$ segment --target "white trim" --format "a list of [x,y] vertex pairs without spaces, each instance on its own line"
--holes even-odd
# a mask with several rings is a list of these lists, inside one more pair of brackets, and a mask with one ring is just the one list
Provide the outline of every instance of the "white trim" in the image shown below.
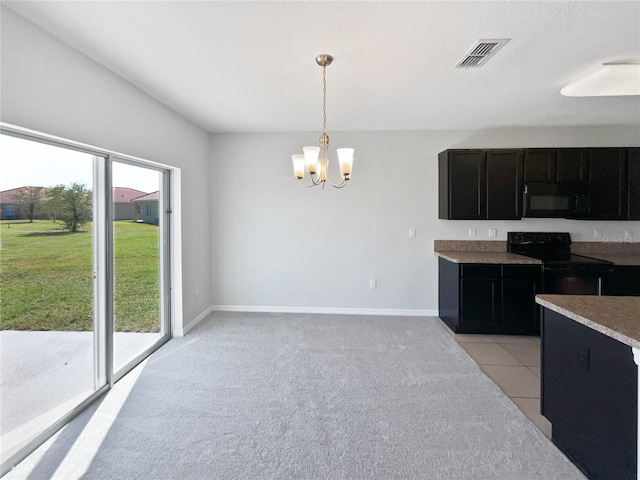
[[174,329],[174,337],[182,337],[188,333],[192,329],[205,318],[214,310],[214,306],[210,306],[200,314],[193,320],[182,328],[178,330],[178,328]]
[[[640,458],[640,388],[638,389],[637,408],[637,458]],[[635,364],[639,366],[638,371],[638,384],[640,387],[640,350],[636,347],[632,347],[632,350]],[[636,476],[637,480],[640,480],[640,462],[638,462],[636,472]]]
[[368,315],[401,316],[415,316],[438,317],[438,310],[398,309],[353,308],[312,307],[293,306],[246,306],[224,305],[212,305],[208,311],[237,312],[285,313],[301,313],[324,314]]
[[169,216],[170,256],[170,286],[171,330],[172,336],[182,337],[186,331],[184,323],[183,309],[183,300],[182,249],[182,172],[180,168],[176,167],[170,167],[170,186],[169,186],[171,209],[172,212]]

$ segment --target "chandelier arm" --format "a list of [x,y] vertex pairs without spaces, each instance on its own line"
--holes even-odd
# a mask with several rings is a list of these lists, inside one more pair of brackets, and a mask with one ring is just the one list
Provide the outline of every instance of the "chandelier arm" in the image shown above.
[[304,185],[302,181],[303,180],[298,179],[298,181],[299,185],[303,188],[311,188],[315,186],[317,186],[317,184]]
[[323,182],[314,180],[314,174],[310,174],[310,178],[312,182],[313,186],[316,186],[321,184]]
[[337,185],[332,182],[329,179],[328,182],[333,186],[331,187],[338,188],[344,188],[342,187],[346,186],[347,180],[345,179],[343,179],[341,183],[337,184]]
[[315,186],[322,185],[324,188],[324,182],[314,180],[314,175],[316,174],[309,174],[310,178],[310,179],[312,183],[308,185],[303,184],[301,179],[298,179],[298,182],[302,188],[310,188]]

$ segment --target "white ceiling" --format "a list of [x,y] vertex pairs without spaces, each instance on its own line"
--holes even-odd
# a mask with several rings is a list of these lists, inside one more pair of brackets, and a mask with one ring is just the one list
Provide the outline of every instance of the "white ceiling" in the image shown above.
[[[132,1],[122,2],[82,1],[2,1],[8,7],[101,64],[210,132],[316,131],[321,129],[321,69],[313,60],[318,53],[331,53],[336,59],[327,70],[328,92],[328,130],[369,130],[473,129],[515,126],[640,125],[640,97],[567,98],[560,95],[560,89],[573,79],[594,70],[602,63],[616,61],[640,61],[640,1],[586,1],[358,2]],[[478,39],[511,38],[510,42],[481,68],[464,70],[453,68]]]

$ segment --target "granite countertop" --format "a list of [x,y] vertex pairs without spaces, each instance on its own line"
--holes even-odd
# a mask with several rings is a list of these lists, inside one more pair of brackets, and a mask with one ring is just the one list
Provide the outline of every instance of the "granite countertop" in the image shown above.
[[[541,264],[539,260],[507,252],[506,241],[460,240],[434,240],[434,254],[454,263],[482,263],[505,264]],[[574,242],[571,247],[571,253],[612,262],[616,265],[631,266],[640,266],[640,243],[624,242]]]
[[435,251],[436,255],[451,262],[458,263],[475,263],[498,264],[542,264],[540,260],[507,252],[472,251]]
[[475,263],[498,264],[542,264],[540,260],[520,255],[510,253],[506,251],[506,242],[502,241],[470,241],[448,240],[434,240],[434,253],[444,259],[454,263]]
[[640,253],[587,253],[583,255],[589,257],[612,262],[614,265],[627,266],[640,266]]
[[640,297],[622,296],[561,295],[549,295],[545,294],[536,296],[536,302],[542,306],[558,313],[634,348],[640,348]]
[[574,242],[571,246],[571,253],[612,262],[616,265],[627,266],[640,266],[640,243],[636,242]]

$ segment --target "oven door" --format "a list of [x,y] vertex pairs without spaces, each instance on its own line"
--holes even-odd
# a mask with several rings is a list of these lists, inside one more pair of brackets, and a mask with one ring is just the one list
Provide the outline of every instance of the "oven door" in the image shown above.
[[523,195],[523,217],[548,218],[584,218],[588,217],[589,209],[589,198],[588,194],[580,192],[580,186],[572,184],[542,183],[531,183],[524,186]]
[[601,295],[603,279],[614,271],[612,266],[576,265],[545,265],[543,269],[543,285],[544,293],[555,294],[578,295]]

